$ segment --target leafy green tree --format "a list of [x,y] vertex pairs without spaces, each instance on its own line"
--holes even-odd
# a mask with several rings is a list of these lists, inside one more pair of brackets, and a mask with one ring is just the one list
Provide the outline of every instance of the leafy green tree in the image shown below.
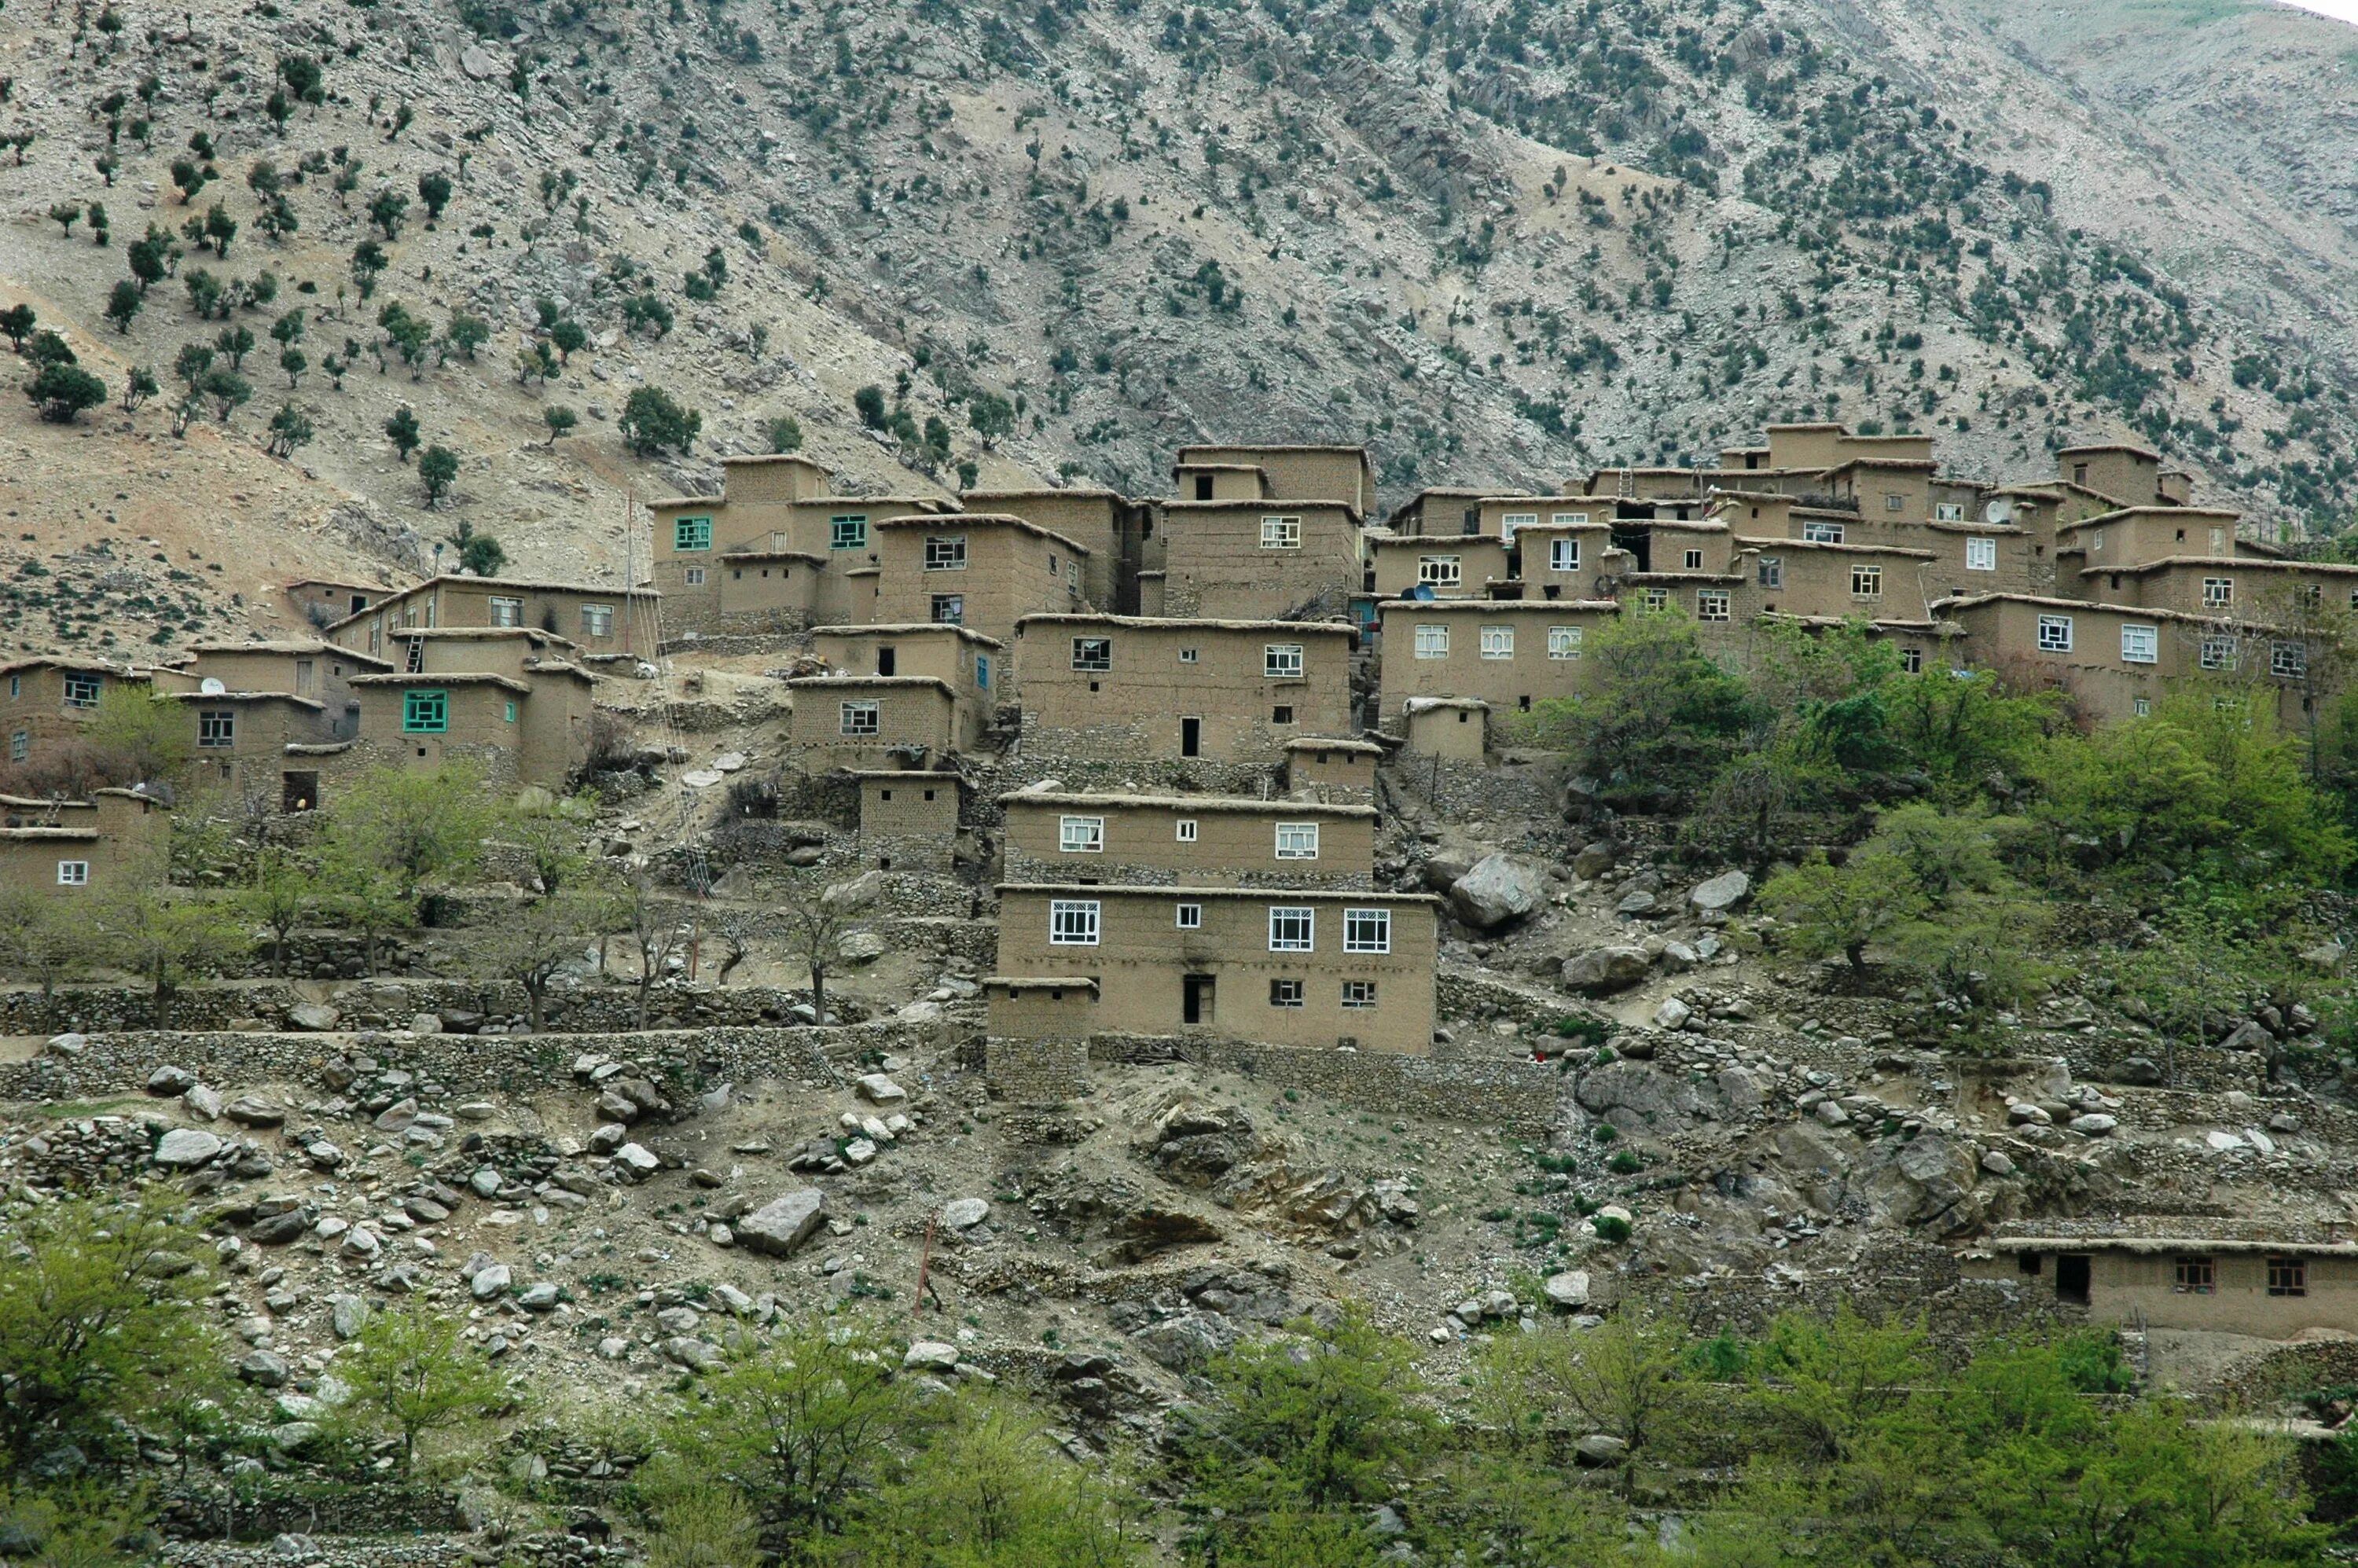
[[1695,624],[1674,609],[1656,611],[1630,608],[1595,630],[1586,650],[1595,670],[1591,690],[1577,697],[1539,703],[1531,729],[1541,742],[1570,750],[1583,771],[1606,783],[1609,796],[1679,798],[1704,784],[1736,750],[1754,716],[1744,683],[1704,654]]
[[589,341],[587,332],[579,322],[568,319],[561,319],[548,328],[550,343],[557,351],[563,363],[569,365],[570,354],[584,348]]
[[781,456],[801,450],[805,438],[799,421],[791,416],[776,416],[765,422],[764,432],[771,452]]
[[420,427],[414,410],[404,405],[388,417],[382,429],[396,451],[397,460],[406,463],[410,454],[421,442]]
[[437,444],[428,446],[419,457],[418,474],[426,493],[427,505],[431,507],[449,491],[460,472],[460,459],[450,449]]
[[879,430],[885,429],[888,420],[885,395],[882,388],[870,384],[856,390],[854,396],[855,408],[864,427]]
[[61,227],[61,234],[70,241],[71,226],[82,219],[84,211],[82,205],[78,202],[53,203],[49,208],[48,215],[50,221],[59,222]]
[[[273,416],[268,425],[269,436],[267,449],[272,455],[282,459],[290,458],[294,450],[309,443],[315,437],[315,427],[309,416],[291,404],[286,404]],[[287,352],[300,357],[298,351],[289,349]]]
[[61,335],[52,330],[43,330],[34,333],[26,347],[25,357],[38,368],[56,364],[70,366],[78,363],[78,357]]
[[571,434],[579,425],[579,415],[571,406],[561,405],[550,405],[544,407],[543,419],[548,432],[551,448],[557,439]]
[[659,387],[641,386],[631,391],[617,426],[633,452],[644,458],[670,449],[687,455],[701,428],[701,412],[685,407]]
[[462,1340],[460,1321],[421,1303],[408,1303],[375,1310],[337,1358],[337,1374],[352,1390],[352,1397],[339,1412],[346,1422],[396,1437],[401,1445],[401,1465],[406,1472],[416,1468],[420,1439],[481,1426],[515,1405],[515,1398],[479,1351]]
[[256,339],[251,330],[242,325],[223,329],[215,338],[215,348],[227,361],[232,371],[243,372],[243,359],[255,347]]
[[482,319],[462,310],[453,312],[445,330],[445,341],[471,362],[475,360],[477,351],[492,337],[489,323]]
[[351,269],[362,300],[366,301],[371,297],[377,282],[389,265],[389,259],[381,245],[375,240],[363,240],[355,246],[351,262]]
[[124,395],[119,404],[124,413],[135,413],[146,400],[159,395],[160,385],[152,367],[135,366],[126,375]]
[[265,930],[271,935],[273,975],[284,976],[289,940],[294,931],[319,918],[327,906],[330,890],[323,884],[316,860],[280,846],[264,846],[257,853],[253,878],[237,894],[238,906],[246,918]]
[[661,297],[652,293],[643,293],[625,299],[622,307],[622,315],[627,330],[652,329],[656,339],[665,338],[675,323],[674,311]]
[[277,362],[282,372],[287,375],[290,390],[298,387],[300,376],[309,369],[308,357],[301,348],[290,343],[280,351]]
[[0,311],[0,331],[7,334],[13,351],[20,354],[24,351],[27,339],[36,330],[37,316],[33,307],[21,303]]
[[196,390],[214,403],[217,420],[225,425],[235,410],[252,398],[253,391],[250,382],[235,372],[221,366],[216,366],[205,373]]
[[690,1475],[730,1477],[745,1492],[774,1544],[793,1543],[806,1558],[851,1522],[862,1500],[898,1474],[903,1453],[940,1419],[908,1379],[896,1375],[901,1357],[866,1325],[816,1318],[775,1332],[768,1347],[746,1349],[726,1370],[702,1379],[684,1395],[669,1430],[684,1467]]
[[496,538],[478,532],[471,522],[462,519],[458,524],[449,542],[457,546],[461,568],[479,577],[497,577],[505,566],[507,558],[503,548]]
[[573,889],[525,900],[520,906],[503,913],[494,925],[472,933],[467,955],[471,968],[484,979],[512,980],[525,992],[530,1024],[536,1033],[546,1026],[546,998],[552,984],[567,964],[579,958],[587,947],[602,935],[597,928],[603,902]]
[[997,443],[1013,429],[1016,415],[1011,402],[997,394],[977,393],[968,404],[969,420],[987,450],[995,449]]
[[357,780],[330,815],[329,845],[348,860],[373,868],[390,879],[399,897],[414,903],[430,884],[461,876],[474,866],[492,817],[481,798],[481,776],[470,767],[449,764],[430,772],[391,767],[375,770]]
[[93,909],[92,922],[102,949],[115,966],[144,978],[151,988],[154,1028],[169,1029],[174,998],[189,980],[203,974],[240,946],[241,930],[228,909],[206,897],[169,888],[163,881],[162,865],[130,869],[113,892]]
[[119,334],[127,334],[131,324],[144,306],[144,298],[135,282],[124,277],[114,282],[103,309],[104,318],[114,325]]
[[78,915],[49,892],[18,882],[0,889],[0,978],[38,986],[46,1008],[54,1001],[57,988],[88,968],[87,935]]
[[53,362],[42,366],[27,389],[27,395],[37,406],[43,422],[68,424],[75,422],[82,411],[103,404],[109,395],[104,383],[95,375],[71,364]]
[[426,208],[429,224],[438,222],[454,193],[454,187],[448,175],[438,170],[431,170],[419,175],[417,181],[418,197]]
[[219,258],[225,259],[228,249],[239,230],[238,222],[229,217],[222,203],[216,201],[209,208],[203,221],[203,234]]
[[71,1446],[100,1465],[135,1465],[142,1417],[169,1398],[199,1390],[222,1395],[222,1352],[208,1317],[195,1309],[211,1286],[203,1271],[158,1269],[158,1257],[191,1258],[210,1241],[174,1222],[167,1203],[112,1203],[72,1197],[11,1216],[12,1257],[0,1273],[0,1476],[17,1479],[45,1456]]
[[371,222],[378,227],[388,243],[396,240],[410,204],[409,198],[387,187],[380,189],[368,202],[366,211]]

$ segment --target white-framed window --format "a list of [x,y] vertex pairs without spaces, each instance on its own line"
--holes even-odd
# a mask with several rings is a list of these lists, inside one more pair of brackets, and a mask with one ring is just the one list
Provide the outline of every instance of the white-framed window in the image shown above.
[[1314,909],[1302,906],[1272,906],[1269,913],[1269,950],[1313,952],[1314,944]]
[[1175,841],[1183,843],[1193,843],[1198,841],[1198,822],[1195,819],[1178,819],[1175,824]]
[[1508,513],[1501,515],[1502,540],[1510,545],[1519,530],[1535,525],[1537,522],[1537,513]]
[[1072,643],[1072,667],[1076,671],[1098,673],[1110,671],[1111,639],[1076,637]]
[[1942,522],[1962,522],[1963,518],[1963,509],[1962,503],[1936,503],[1935,513],[1936,520]]
[[1884,510],[1887,513],[1898,513],[1904,509],[1906,498],[1903,493],[1886,492],[1883,497]]
[[581,606],[582,633],[587,637],[602,638],[611,636],[613,629],[614,608],[610,605],[591,605]]
[[1344,950],[1347,953],[1387,954],[1390,951],[1390,910],[1380,908],[1347,908],[1344,914],[1345,922]]
[[1583,628],[1575,626],[1549,627],[1547,634],[1548,657],[1552,660],[1578,660],[1582,655]]
[[1341,1006],[1347,1009],[1373,1009],[1377,1004],[1377,982],[1369,980],[1346,980],[1341,982]]
[[1419,659],[1443,659],[1448,656],[1450,646],[1450,627],[1445,623],[1421,623],[1414,627],[1414,656]]
[[1649,588],[1643,590],[1643,605],[1646,611],[1659,612],[1668,609],[1670,597],[1668,589]]
[[2072,617],[2066,615],[2041,614],[2038,619],[2036,638],[2039,650],[2052,652],[2070,652],[2072,648]]
[[1850,589],[1853,598],[1872,599],[1882,597],[1882,568],[1880,565],[1854,564],[1850,572]]
[[95,708],[100,700],[101,678],[95,676],[79,675],[67,675],[63,679],[63,697],[65,706],[76,708]]
[[1049,940],[1052,946],[1097,946],[1099,941],[1101,903],[1095,900],[1051,900]]
[[1298,516],[1264,516],[1261,520],[1260,546],[1265,549],[1298,549],[1302,543],[1302,519]]
[[968,563],[968,541],[965,535],[927,536],[925,542],[924,570],[965,570]]
[[1277,1008],[1297,1009],[1305,1006],[1305,983],[1298,979],[1272,979],[1270,983],[1270,1006]]
[[2212,634],[2201,637],[2199,652],[2199,662],[2201,668],[2219,671],[2232,671],[2237,668],[2239,661],[2239,640],[2234,634]]
[[2277,640],[2270,643],[2270,672],[2273,676],[2295,679],[2304,677],[2307,666],[2307,645],[2301,642]]
[[1701,589],[1696,593],[1697,617],[1700,622],[1728,622],[1731,618],[1731,595],[1727,589]]
[[2209,609],[2222,609],[2231,607],[2234,602],[2234,579],[2225,577],[2205,577],[2202,580],[2202,605]]
[[9,744],[9,758],[13,763],[21,763],[28,761],[30,752],[30,734],[28,730],[17,730],[11,733]]
[[1557,524],[1586,525],[1589,521],[1589,513],[1557,512],[1552,514],[1552,522]]
[[1685,549],[1682,556],[1683,570],[1701,570],[1704,565],[1704,552],[1700,549]]
[[200,748],[216,749],[233,748],[235,743],[235,713],[233,709],[200,710],[198,729],[198,744]]
[[839,731],[843,736],[873,736],[881,733],[881,701],[874,699],[844,700],[840,703]]
[[2141,718],[2151,716],[2151,701],[2149,697],[2138,697],[2133,699],[2133,716]]
[[1176,905],[1175,925],[1178,930],[1197,930],[1203,927],[1203,906],[1199,903],[1182,903]]
[[520,628],[523,621],[524,600],[518,597],[491,596],[489,600],[490,623],[493,628]]
[[87,885],[90,878],[90,869],[88,860],[59,860],[57,864],[57,885],[78,887]]
[[1294,643],[1265,644],[1264,654],[1264,678],[1301,678],[1304,672],[1304,649],[1303,644]]
[[2105,543],[2105,530],[2102,528],[2091,529],[2090,537],[2091,541],[2090,547],[2092,553],[2103,553]]
[[1104,849],[1104,818],[1098,816],[1064,816],[1060,818],[1059,849],[1062,853],[1100,854]]
[[1486,660],[1508,660],[1514,656],[1514,628],[1509,625],[1483,625],[1478,630],[1479,656]]
[[706,568],[701,567],[690,567],[684,569],[683,575],[684,582],[687,586],[703,586],[707,580]]
[[1909,674],[1920,674],[1923,666],[1923,654],[1920,648],[1910,647],[1901,650],[1901,660],[1904,672]]
[[2121,627],[2122,658],[2125,663],[2149,665],[2158,663],[2158,628],[2150,625],[2125,624]]
[[1575,537],[1559,537],[1552,540],[1550,546],[1550,570],[1561,573],[1575,572],[1580,568],[1580,540]]
[[1844,524],[1833,522],[1803,520],[1801,539],[1807,543],[1840,545],[1844,542],[1845,531]]
[[1758,568],[1758,579],[1760,587],[1772,589],[1781,589],[1782,574],[1781,557],[1764,556],[1759,558]]
[[1440,587],[1459,585],[1463,579],[1462,557],[1455,556],[1423,556],[1419,558],[1417,581],[1421,584]]
[[1281,823],[1275,825],[1275,858],[1284,860],[1315,860],[1319,853],[1319,825],[1315,823]]
[[830,549],[850,549],[864,548],[868,542],[868,517],[864,514],[839,514],[829,517]]
[[1193,647],[1183,647],[1178,652],[1178,662],[1184,665],[1193,665],[1199,662],[1199,649]]

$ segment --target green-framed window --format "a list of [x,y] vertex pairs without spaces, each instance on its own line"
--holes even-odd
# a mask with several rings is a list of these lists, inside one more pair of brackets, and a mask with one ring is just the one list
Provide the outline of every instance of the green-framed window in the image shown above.
[[442,733],[448,730],[448,692],[444,689],[410,688],[405,692],[403,730],[410,733]]
[[504,718],[506,723],[513,724],[516,722],[517,711],[515,701],[511,700],[504,703]]
[[869,535],[869,520],[866,514],[840,514],[830,517],[830,547],[834,549],[859,549],[867,546]]
[[679,551],[708,551],[712,546],[712,519],[708,516],[683,517],[675,520],[675,550]]

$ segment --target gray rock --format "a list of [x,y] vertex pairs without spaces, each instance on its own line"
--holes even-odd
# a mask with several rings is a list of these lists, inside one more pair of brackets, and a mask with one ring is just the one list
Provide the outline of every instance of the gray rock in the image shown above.
[[367,1303],[360,1297],[348,1294],[339,1294],[330,1298],[331,1313],[330,1323],[331,1330],[338,1340],[348,1341],[355,1337],[364,1325],[367,1317]]
[[507,1264],[493,1263],[473,1273],[469,1281],[470,1292],[475,1300],[490,1300],[507,1291],[512,1283],[512,1271]]
[[1617,946],[1597,948],[1565,958],[1562,972],[1563,983],[1570,989],[1595,994],[1622,990],[1640,983],[1650,970],[1650,957],[1642,947]]
[[52,1054],[70,1059],[81,1055],[89,1048],[87,1036],[78,1032],[67,1032],[50,1037],[46,1044],[46,1050]]
[[287,1112],[283,1108],[258,1096],[247,1095],[230,1101],[223,1108],[223,1114],[230,1119],[248,1127],[264,1128],[277,1127],[285,1122]]
[[2245,1020],[2221,1043],[2219,1049],[2230,1051],[2263,1051],[2275,1044],[2275,1039],[2263,1025],[2255,1020]]
[[704,1341],[686,1336],[676,1336],[663,1340],[660,1346],[663,1356],[690,1371],[700,1372],[709,1370],[720,1365],[722,1357],[719,1348]]
[[460,69],[466,76],[474,81],[485,81],[506,74],[506,69],[496,55],[479,45],[470,44],[462,49],[460,59]]
[[1693,1016],[1692,1008],[1677,998],[1673,997],[1665,1000],[1656,1011],[1652,1020],[1656,1027],[1674,1031],[1683,1029]]
[[1546,900],[1546,881],[1543,870],[1535,862],[1503,853],[1487,855],[1450,885],[1448,896],[1454,911],[1466,925],[1480,930],[1495,930],[1527,917]]
[[1613,846],[1602,841],[1585,846],[1580,849],[1572,861],[1571,868],[1574,875],[1585,880],[1594,880],[1611,869],[1615,862],[1616,855]]
[[700,1317],[694,1308],[684,1305],[659,1310],[655,1314],[658,1326],[670,1335],[694,1335],[700,1324]]
[[838,954],[843,962],[853,965],[863,965],[876,961],[889,950],[889,946],[882,935],[874,932],[860,931],[845,934],[838,943]]
[[1993,1150],[1984,1152],[1979,1162],[1981,1169],[1990,1174],[2003,1177],[2016,1173],[2017,1167],[2013,1160],[2001,1152]]
[[200,1083],[186,1091],[181,1098],[184,1108],[191,1115],[204,1120],[216,1119],[222,1114],[224,1101],[218,1091]]
[[655,1154],[636,1142],[625,1143],[614,1155],[617,1164],[641,1180],[652,1175],[661,1169],[661,1161]]
[[559,1303],[560,1293],[558,1286],[553,1282],[542,1281],[525,1287],[516,1297],[518,1305],[528,1311],[541,1313],[553,1311]]
[[324,1032],[335,1030],[341,1019],[338,1008],[323,1003],[298,1003],[287,1011],[289,1025],[297,1031]]
[[870,871],[858,877],[828,886],[821,894],[821,902],[829,908],[848,913],[868,909],[882,895],[886,886],[886,876],[882,871]]
[[147,1079],[146,1087],[148,1093],[161,1097],[168,1097],[184,1094],[199,1083],[198,1076],[189,1070],[171,1065],[156,1067]]
[[496,1197],[503,1184],[503,1179],[498,1171],[487,1165],[478,1167],[468,1178],[468,1185],[479,1196],[488,1200]]
[[2090,1137],[2108,1136],[2119,1126],[2117,1118],[2104,1113],[2089,1113],[2074,1117],[2069,1123],[2070,1130]]
[[255,1349],[239,1363],[237,1369],[240,1378],[260,1387],[273,1390],[285,1386],[292,1378],[292,1369],[287,1359],[273,1352]]
[[1626,1440],[1617,1436],[1602,1433],[1590,1433],[1579,1438],[1574,1446],[1575,1458],[1579,1463],[1590,1465],[1604,1465],[1620,1463],[1628,1454],[1628,1445]]
[[205,1163],[216,1157],[224,1147],[222,1140],[210,1132],[195,1129],[171,1129],[160,1139],[151,1157],[155,1163],[168,1168],[192,1168]]
[[904,1356],[903,1369],[942,1371],[955,1370],[958,1360],[958,1353],[956,1346],[944,1342],[921,1340],[914,1343]]
[[882,1074],[873,1073],[860,1076],[856,1081],[856,1087],[861,1098],[880,1105],[898,1103],[907,1099],[906,1092],[891,1078]]
[[2302,951],[2299,955],[2300,961],[2323,972],[2331,973],[2338,971],[2346,957],[2347,949],[2342,943],[2330,940]]
[[1544,1281],[1542,1288],[1551,1303],[1568,1309],[1579,1308],[1588,1303],[1590,1292],[1590,1280],[1586,1271],[1573,1270],[1559,1272],[1550,1276]]
[[979,1224],[989,1216],[990,1206],[988,1200],[969,1197],[953,1200],[943,1207],[941,1218],[944,1224],[953,1230],[968,1230]]
[[736,1242],[753,1250],[773,1256],[790,1256],[808,1240],[825,1218],[825,1194],[814,1188],[804,1188],[783,1195],[732,1222]]
[[1851,1115],[1837,1102],[1830,1099],[1820,1101],[1814,1108],[1814,1113],[1818,1120],[1830,1127],[1840,1127],[1848,1123]]
[[1641,889],[1626,893],[1616,904],[1616,913],[1627,915],[1642,915],[1655,913],[1660,902],[1655,892]]
[[1689,905],[1699,913],[1725,912],[1738,905],[1750,892],[1751,880],[1743,871],[1730,871],[1696,885],[1689,894]]

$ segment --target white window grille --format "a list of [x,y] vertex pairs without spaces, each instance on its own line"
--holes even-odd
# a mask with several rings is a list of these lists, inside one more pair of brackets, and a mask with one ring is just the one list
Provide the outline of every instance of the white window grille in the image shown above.
[[1484,660],[1509,660],[1514,656],[1514,628],[1507,625],[1484,625],[1478,632],[1479,655]]
[[1269,947],[1270,951],[1313,952],[1314,944],[1314,910],[1309,907],[1272,906],[1269,914]]
[[1303,643],[1264,645],[1264,678],[1301,678],[1304,671],[1304,651]]
[[881,702],[873,699],[862,700],[845,700],[840,705],[840,733],[846,737],[873,736],[881,733]]
[[1390,911],[1380,908],[1347,908],[1345,912],[1345,952],[1351,953],[1388,954],[1390,950]]
[[1049,942],[1054,946],[1097,946],[1099,942],[1101,903],[1094,900],[1051,900]]
[[1994,572],[1996,568],[1996,539],[1985,537],[1968,537],[1965,547],[1965,567],[1968,570]]
[[1448,656],[1450,646],[1450,627],[1444,623],[1425,623],[1417,625],[1414,630],[1414,656],[1419,659],[1442,659]]
[[1315,823],[1282,823],[1275,825],[1275,858],[1285,860],[1315,860],[1319,853],[1319,825]]
[[1557,538],[1551,541],[1550,558],[1550,570],[1564,573],[1578,571],[1580,565],[1580,541],[1576,538]]
[[1418,580],[1420,584],[1440,587],[1457,586],[1463,581],[1462,557],[1455,556],[1424,556],[1418,559]]
[[2125,623],[2121,629],[2122,656],[2125,663],[2147,665],[2158,664],[2158,627]]
[[1575,626],[1560,626],[1548,628],[1548,657],[1552,660],[1578,660],[1582,653],[1583,629]]
[[1726,590],[1697,590],[1697,619],[1702,622],[1728,622],[1731,618],[1731,594]]
[[1104,818],[1096,816],[1065,816],[1060,818],[1059,848],[1062,853],[1101,853],[1104,849]]
[[2070,652],[2072,648],[2072,618],[2065,615],[2039,615],[2037,625],[2037,645],[2039,650],[2052,652]]
[[968,541],[965,535],[927,536],[925,543],[925,570],[965,570],[968,563]]
[[1302,543],[1302,519],[1298,516],[1264,516],[1261,520],[1260,546],[1265,549],[1298,549]]

